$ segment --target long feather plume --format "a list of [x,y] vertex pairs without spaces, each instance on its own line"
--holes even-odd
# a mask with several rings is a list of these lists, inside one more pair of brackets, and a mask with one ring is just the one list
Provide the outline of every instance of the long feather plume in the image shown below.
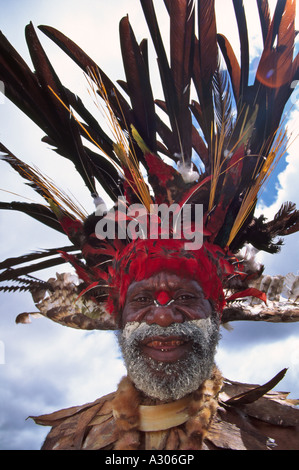
[[51,200],[58,207],[69,216],[83,220],[87,217],[87,213],[78,201],[61,189],[59,189],[51,179],[42,173],[36,168],[34,168],[19,159],[14,155],[0,143],[0,150],[2,154],[0,158],[8,163],[24,178],[30,182],[30,186],[47,201]]
[[[106,105],[106,107],[104,111],[108,125],[113,134],[115,141],[113,145],[114,151],[119,160],[119,164],[117,166],[118,171],[123,174],[123,176],[131,187],[142,204],[150,211],[150,206],[152,202],[147,185],[140,170],[140,164],[137,158],[133,147],[128,140],[127,136],[120,125],[111,105],[105,86],[99,74],[99,72],[94,69],[89,71],[89,76],[92,78],[96,85],[96,89],[91,81],[89,81],[90,88],[96,98],[98,92]],[[78,121],[74,114],[53,90],[50,88],[52,92],[60,103],[66,108],[78,123],[81,128],[85,131],[91,141],[101,150],[105,153],[108,159],[111,159],[114,165],[116,161],[109,156],[96,140],[95,141],[83,124]],[[129,176],[124,172],[124,168],[129,169]]]
[[267,154],[267,157],[262,158],[261,168],[256,168],[255,172],[256,176],[253,184],[247,191],[242,203],[239,211],[232,228],[228,242],[228,246],[231,244],[237,234],[241,229],[245,221],[248,217],[256,203],[259,195],[277,164],[282,157],[287,151],[287,145],[288,139],[286,130],[280,129],[278,131],[271,149]]

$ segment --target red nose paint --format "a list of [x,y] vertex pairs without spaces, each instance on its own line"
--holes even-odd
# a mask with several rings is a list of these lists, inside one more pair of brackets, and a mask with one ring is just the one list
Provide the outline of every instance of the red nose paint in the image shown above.
[[156,294],[156,298],[157,302],[161,305],[165,305],[171,300],[171,296],[165,291],[161,291]]

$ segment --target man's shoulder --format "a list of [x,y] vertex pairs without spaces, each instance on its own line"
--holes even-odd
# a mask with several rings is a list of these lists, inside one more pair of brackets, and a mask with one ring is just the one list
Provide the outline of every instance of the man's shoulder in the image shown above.
[[288,398],[288,393],[272,390],[270,382],[262,386],[242,383],[225,380],[222,391],[219,396],[219,407],[206,437],[205,444],[207,449],[255,450],[268,450],[272,449],[283,450],[299,450],[299,411],[298,407],[299,401]]
[[[92,437],[97,433],[98,437],[96,445],[98,449],[106,447],[115,440],[112,436],[115,434],[113,425],[114,423],[112,407],[111,404],[116,392],[112,392],[92,402],[79,406],[75,406],[39,416],[31,416],[35,423],[40,425],[52,427],[47,436],[41,450],[75,450],[91,444]],[[89,428],[88,439],[87,443],[85,438],[87,428]],[[112,440],[108,437],[111,435]],[[101,438],[102,442],[98,442]]]

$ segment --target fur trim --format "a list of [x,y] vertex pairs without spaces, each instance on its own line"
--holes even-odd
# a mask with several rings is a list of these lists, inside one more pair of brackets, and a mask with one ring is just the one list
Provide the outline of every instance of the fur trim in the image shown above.
[[114,447],[114,450],[138,450],[140,443],[140,434],[138,430],[139,422],[139,412],[138,412],[140,401],[140,394],[128,377],[123,377],[118,387],[115,398],[113,399],[112,404],[113,414],[116,422],[116,426],[119,432],[119,437]]
[[222,381],[222,377],[218,369],[215,366],[211,379],[205,381],[199,389],[193,393],[193,399],[189,407],[190,419],[186,422],[185,426],[187,449],[201,449],[203,441],[208,431],[218,407],[217,397],[221,389],[223,383]]
[[120,431],[125,431],[134,430],[138,429],[139,421],[139,415],[138,410],[140,402],[140,398],[139,393],[131,381],[128,377],[124,377],[121,381],[118,388],[116,395],[112,403],[113,414],[117,422],[117,426]]
[[[211,378],[205,381],[200,388],[191,394],[192,399],[188,407],[188,413],[190,417],[186,423],[171,429],[177,431],[178,441],[178,448],[183,450],[192,449],[200,449],[211,424],[218,407],[217,397],[222,385],[222,378],[220,373],[216,367],[215,367]],[[114,450],[135,450],[140,449],[141,444],[144,440],[142,437],[143,432],[138,430],[139,426],[139,406],[141,403],[141,395],[128,377],[124,377],[121,381],[112,404],[113,414],[118,431],[119,437],[114,447]]]

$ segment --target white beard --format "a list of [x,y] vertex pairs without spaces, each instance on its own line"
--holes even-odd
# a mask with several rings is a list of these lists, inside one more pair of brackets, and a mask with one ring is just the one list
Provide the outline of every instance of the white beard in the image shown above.
[[[165,401],[177,400],[198,389],[203,382],[210,377],[214,364],[214,358],[219,338],[219,325],[216,318],[210,318],[189,321],[181,323],[173,324],[165,328],[155,324],[151,325],[136,322],[128,323],[119,335],[119,342],[129,376],[137,388],[150,397]],[[140,342],[146,338],[159,335],[166,336],[181,336],[192,341],[192,349],[182,358],[175,362],[167,362],[157,361],[142,353]]]

